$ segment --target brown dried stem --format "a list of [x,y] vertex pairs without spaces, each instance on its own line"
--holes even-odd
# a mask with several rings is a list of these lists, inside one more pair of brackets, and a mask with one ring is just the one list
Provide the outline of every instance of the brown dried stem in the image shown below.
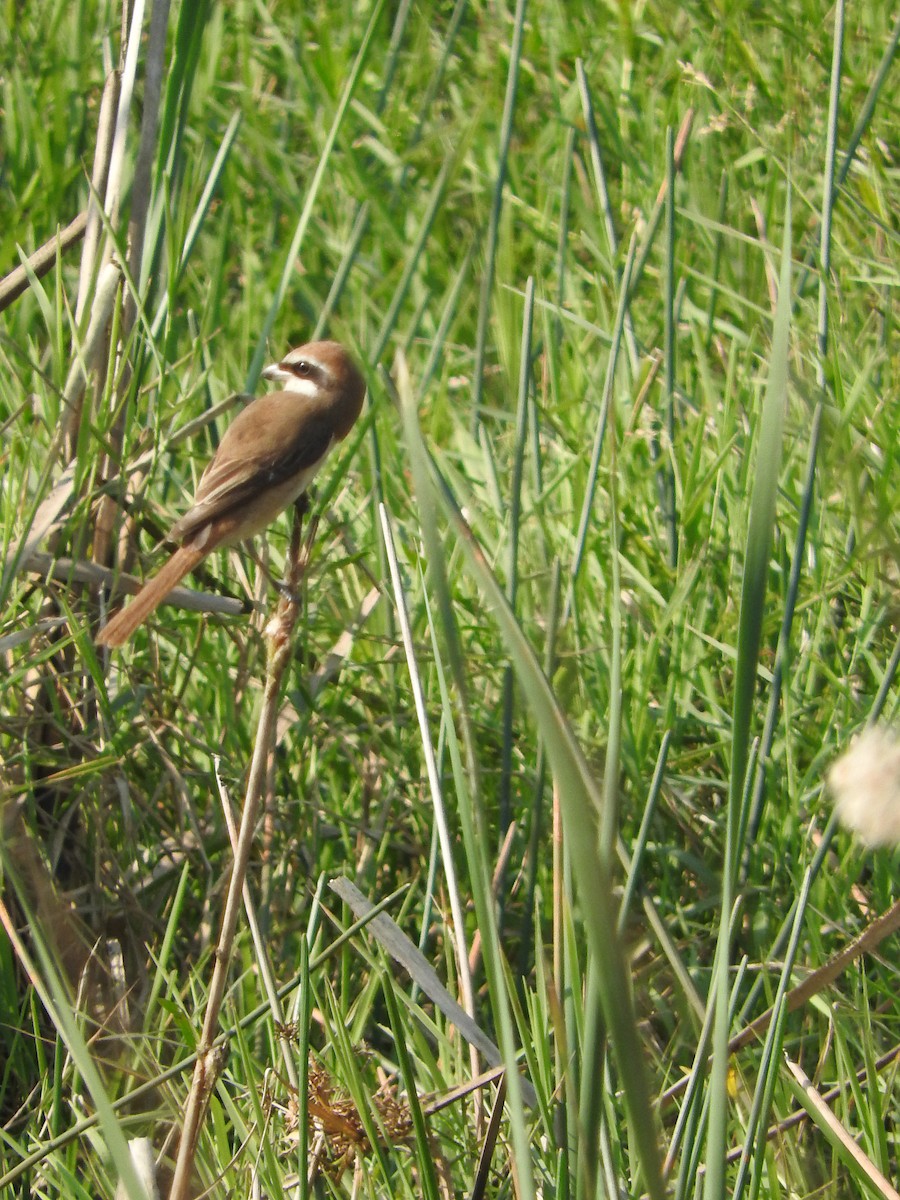
[[186,1200],[200,1131],[209,1098],[224,1064],[224,1057],[216,1043],[220,1012],[224,998],[243,890],[256,826],[265,790],[270,758],[274,746],[283,677],[291,656],[291,642],[299,611],[298,591],[307,563],[315,527],[313,521],[304,548],[301,537],[302,517],[298,509],[289,553],[284,591],[266,631],[268,642],[267,673],[255,744],[248,777],[244,805],[234,855],[234,864],[226,898],[221,930],[215,952],[213,973],[191,1087],[187,1102],[181,1138],[169,1200]]

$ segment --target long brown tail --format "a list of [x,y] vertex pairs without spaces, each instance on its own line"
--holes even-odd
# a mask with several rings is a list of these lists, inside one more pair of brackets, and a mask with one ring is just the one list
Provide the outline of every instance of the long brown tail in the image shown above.
[[147,582],[131,601],[100,630],[95,639],[97,644],[113,647],[120,646],[130,638],[137,628],[165,599],[172,590],[210,551],[184,545],[176,550],[160,571]]

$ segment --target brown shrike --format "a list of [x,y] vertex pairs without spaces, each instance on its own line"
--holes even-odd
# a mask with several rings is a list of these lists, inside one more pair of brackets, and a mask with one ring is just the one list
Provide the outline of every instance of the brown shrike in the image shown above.
[[192,507],[171,529],[167,539],[181,544],[161,569],[97,635],[99,645],[121,646],[192,569],[217,547],[233,545],[264,530],[283,511],[304,494],[334,445],[347,436],[361,411],[366,389],[361,373],[344,348],[338,342],[324,341],[302,345],[262,372],[264,378],[281,383],[285,389],[253,400],[232,422],[200,480]]

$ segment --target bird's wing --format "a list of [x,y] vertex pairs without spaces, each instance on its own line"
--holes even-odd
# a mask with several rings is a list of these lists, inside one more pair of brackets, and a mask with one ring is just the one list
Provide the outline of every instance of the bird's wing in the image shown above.
[[172,540],[182,541],[211,520],[229,513],[256,497],[262,489],[273,488],[316,467],[326,456],[334,441],[333,419],[329,413],[306,411],[298,424],[296,436],[278,444],[268,444],[259,434],[265,423],[265,413],[258,410],[259,400],[242,413],[229,428],[216,454],[201,478],[193,506],[172,528],[169,535]]

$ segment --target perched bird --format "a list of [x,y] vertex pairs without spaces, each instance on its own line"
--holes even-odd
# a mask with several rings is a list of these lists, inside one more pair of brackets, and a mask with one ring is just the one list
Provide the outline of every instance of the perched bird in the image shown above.
[[201,478],[192,507],[171,529],[167,540],[181,543],[161,569],[145,584],[135,597],[98,632],[97,644],[120,647],[189,572],[217,547],[233,545],[264,530],[278,515],[304,494],[335,444],[347,436],[360,413],[367,388],[361,373],[343,346],[332,340],[301,345],[262,372],[264,378],[282,384],[283,390],[253,400],[233,421]]

